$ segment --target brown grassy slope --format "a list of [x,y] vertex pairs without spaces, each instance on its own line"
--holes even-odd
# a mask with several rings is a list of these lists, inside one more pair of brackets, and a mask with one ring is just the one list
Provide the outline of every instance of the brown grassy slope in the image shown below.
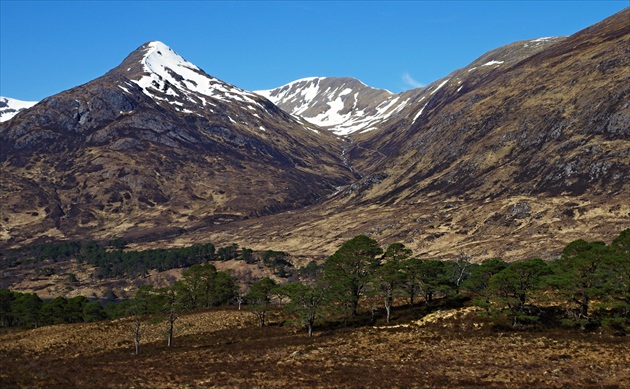
[[[628,9],[573,35],[518,63],[499,67],[481,77],[464,79],[461,85],[452,78],[437,92],[400,115],[397,122],[379,132],[367,134],[363,140],[357,139],[358,159],[363,149],[384,153],[389,157],[372,167],[371,173],[384,172],[389,176],[360,196],[382,203],[393,203],[436,195],[462,196],[468,199],[486,199],[518,195],[602,195],[627,197],[628,147],[630,108],[627,104],[630,78],[630,29],[627,22],[630,13]],[[421,107],[423,113],[414,120]]]
[[[424,258],[455,259],[463,252],[477,262],[487,258],[500,257],[508,262],[534,257],[549,259],[557,257],[568,243],[577,239],[610,241],[624,229],[629,227],[630,207],[624,198],[611,198],[605,203],[586,196],[576,197],[514,196],[490,201],[463,201],[457,198],[428,198],[404,204],[387,205],[369,204],[346,208],[334,202],[280,214],[197,231],[173,239],[153,242],[149,247],[179,246],[208,241],[220,246],[237,242],[242,246],[260,250],[270,249],[286,251],[294,255],[314,256],[331,255],[346,241],[359,234],[366,234],[377,240],[383,248],[394,242],[402,242],[413,251],[414,255]],[[523,213],[522,204],[527,204],[531,209]]]
[[219,310],[188,315],[181,319],[180,332],[172,349],[168,349],[160,338],[158,325],[151,325],[139,356],[133,356],[131,338],[125,327],[128,321],[56,326],[0,336],[0,387],[244,387],[472,387],[497,388],[542,387],[561,388],[594,387],[620,388],[630,386],[630,345],[627,339],[580,333],[494,333],[486,326],[475,325],[466,314],[454,320],[443,318],[426,325],[410,323],[406,326],[348,328],[317,333],[310,339],[290,328],[276,325],[260,329],[255,326],[252,315],[245,312]]

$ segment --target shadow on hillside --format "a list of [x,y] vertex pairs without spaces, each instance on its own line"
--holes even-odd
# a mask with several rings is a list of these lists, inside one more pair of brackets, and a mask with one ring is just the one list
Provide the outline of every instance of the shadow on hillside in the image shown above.
[[470,306],[472,298],[462,295],[457,296],[438,298],[428,303],[424,301],[416,303],[412,306],[408,304],[400,305],[393,308],[390,319],[390,324],[386,323],[386,313],[385,308],[375,304],[381,302],[375,300],[374,309],[366,309],[369,307],[363,307],[355,317],[342,318],[337,320],[326,322],[315,327],[316,331],[330,332],[342,328],[357,328],[369,326],[378,326],[407,324],[413,321],[419,320],[425,316],[435,312],[456,309]]

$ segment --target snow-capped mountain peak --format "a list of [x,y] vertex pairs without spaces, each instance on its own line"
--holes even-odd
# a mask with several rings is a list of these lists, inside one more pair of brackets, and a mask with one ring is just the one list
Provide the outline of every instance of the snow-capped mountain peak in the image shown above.
[[320,83],[326,79],[325,77],[309,77],[296,80],[275,89],[255,91],[258,94],[267,98],[275,103],[281,102],[286,104],[293,102],[295,106],[291,113],[298,115],[301,115],[318,96],[318,94],[320,87]]
[[5,97],[0,96],[0,122],[4,122],[9,120],[22,110],[27,109],[38,103],[35,101],[24,101],[11,98]]
[[[143,92],[155,100],[168,101],[174,105],[183,106],[187,101],[205,106],[210,103],[206,97],[228,101],[237,101],[243,103],[257,104],[256,95],[224,82],[207,74],[197,66],[186,60],[165,44],[158,41],[152,41],[142,47],[144,54],[141,60],[143,68],[143,75],[138,79],[131,80],[142,88]],[[121,85],[122,90],[126,90],[125,86]],[[127,71],[132,72],[131,66]]]
[[301,117],[311,123],[331,130],[339,135],[346,135],[354,132],[370,130],[373,124],[402,109],[402,102],[398,101],[397,96],[386,90],[372,88],[357,79],[345,77],[310,77],[297,80],[275,89],[254,92],[265,97],[291,114]]
[[148,44],[147,51],[142,61],[143,64],[148,72],[163,77],[174,77],[169,73],[174,70],[176,74],[192,76],[194,79],[194,75],[202,72],[197,66],[187,61],[169,47],[163,43],[158,41],[153,41]]

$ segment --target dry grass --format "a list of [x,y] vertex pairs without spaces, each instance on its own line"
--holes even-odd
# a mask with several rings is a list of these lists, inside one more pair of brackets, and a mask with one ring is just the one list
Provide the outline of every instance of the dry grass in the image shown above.
[[[416,202],[383,206],[370,205],[350,207],[323,205],[261,218],[236,222],[231,225],[192,232],[174,239],[153,242],[146,247],[177,247],[208,241],[220,246],[237,242],[242,246],[260,250],[273,249],[303,256],[331,255],[346,241],[359,234],[366,234],[375,239],[384,247],[394,242],[403,242],[415,255],[425,259],[456,259],[463,252],[473,256],[473,261],[477,262],[498,256],[509,262],[534,257],[554,259],[568,243],[577,239],[610,241],[629,225],[630,210],[625,197],[602,199],[588,197],[560,196],[554,197],[514,196],[485,201],[464,201],[453,198],[449,200],[425,198]],[[514,204],[525,202],[532,207],[527,216],[519,219],[513,213]]]
[[396,311],[393,325],[355,328],[319,329],[311,339],[293,328],[281,325],[278,316],[269,328],[257,328],[251,314],[232,310],[215,310],[187,315],[181,319],[175,346],[169,349],[162,338],[160,324],[148,325],[140,356],[135,356],[126,320],[98,323],[49,327],[0,335],[0,386],[4,388],[17,387],[239,387],[247,388],[258,387],[481,387],[486,388],[543,387],[560,388],[593,387],[621,388],[630,386],[630,344],[627,338],[569,332],[496,332],[476,319],[471,308],[432,314],[424,320],[419,320],[420,311]]

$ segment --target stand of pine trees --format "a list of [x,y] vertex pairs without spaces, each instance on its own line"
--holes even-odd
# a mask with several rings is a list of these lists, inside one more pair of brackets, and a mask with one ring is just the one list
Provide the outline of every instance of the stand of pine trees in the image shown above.
[[[148,266],[137,266],[155,255],[172,258],[158,263],[183,264],[193,261],[180,280],[169,288],[157,289],[149,285],[141,288],[134,299],[105,305],[80,297],[43,301],[35,294],[18,293],[5,289],[0,290],[0,327],[34,327],[51,324],[72,323],[150,314],[167,314],[172,327],[179,313],[189,310],[241,302],[258,317],[260,325],[264,325],[267,311],[283,308],[293,321],[304,328],[310,336],[316,326],[332,320],[348,321],[358,314],[367,298],[380,302],[387,323],[395,310],[394,301],[406,298],[411,307],[418,303],[429,304],[439,298],[465,295],[483,309],[483,314],[497,323],[517,328],[536,326],[568,326],[587,330],[601,328],[623,335],[630,331],[630,229],[625,229],[610,244],[577,240],[567,245],[558,259],[548,262],[535,258],[509,263],[496,258],[474,265],[466,255],[450,261],[427,260],[414,257],[402,243],[394,243],[383,250],[373,238],[360,235],[346,242],[321,265],[312,262],[297,271],[302,280],[281,285],[267,277],[251,285],[249,293],[240,292],[236,278],[229,273],[219,271],[207,261],[216,259],[213,245],[197,245],[177,250],[151,250],[126,254],[120,241],[112,251],[93,243],[31,248],[30,254],[64,257],[77,255],[102,266],[115,255],[125,264],[125,275]],[[286,254],[269,250],[264,253],[262,261],[284,270],[291,266]],[[233,245],[221,251],[221,259],[237,258],[244,252],[243,260],[253,261],[253,251]]]

